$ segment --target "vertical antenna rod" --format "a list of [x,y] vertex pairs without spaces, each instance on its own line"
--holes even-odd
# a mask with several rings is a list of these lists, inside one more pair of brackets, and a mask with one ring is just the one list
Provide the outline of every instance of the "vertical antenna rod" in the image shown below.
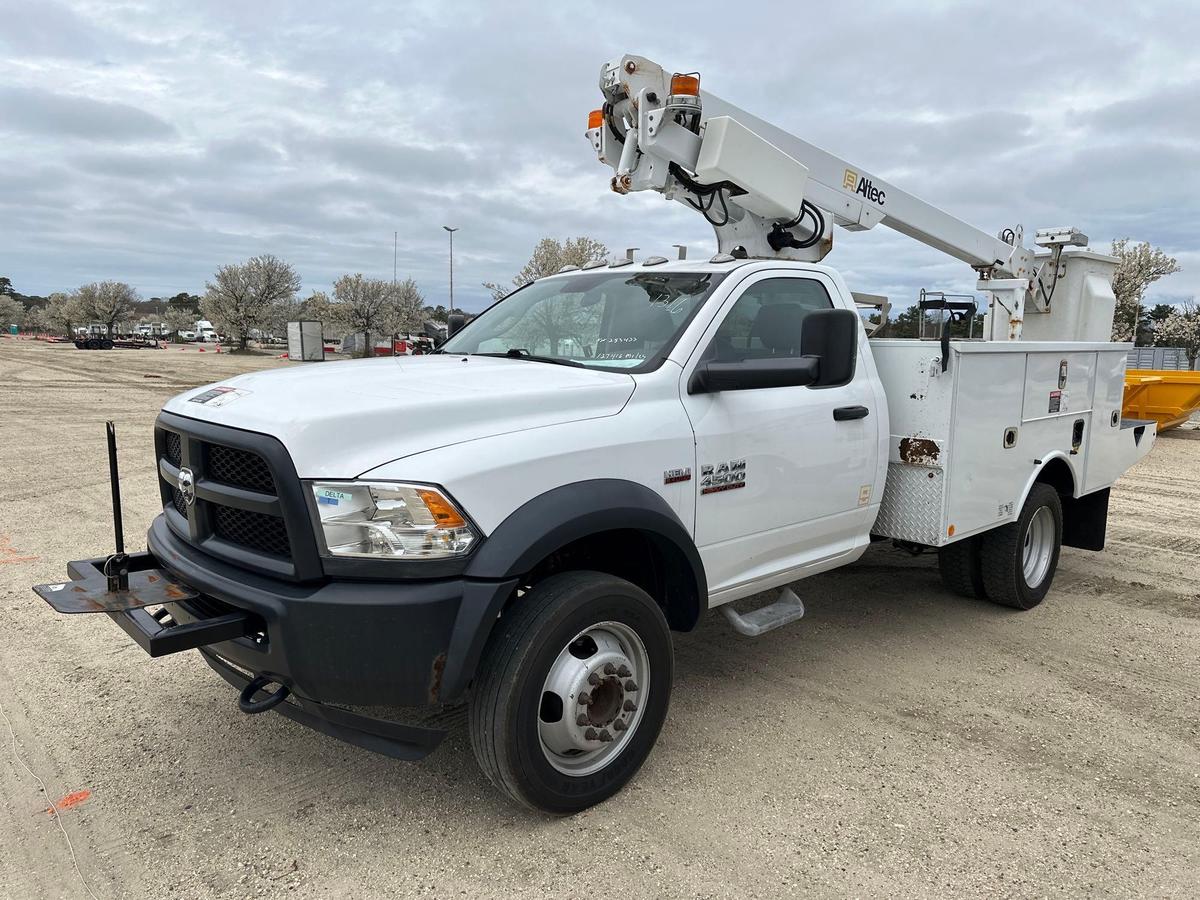
[[113,508],[113,519],[115,538],[115,552],[119,555],[124,554],[123,524],[122,519],[120,489],[118,471],[115,425],[110,419],[106,424],[111,489]]

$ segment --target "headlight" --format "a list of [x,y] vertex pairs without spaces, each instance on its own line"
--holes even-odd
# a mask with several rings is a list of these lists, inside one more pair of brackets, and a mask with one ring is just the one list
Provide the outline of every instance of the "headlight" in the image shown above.
[[327,549],[333,556],[378,558],[439,559],[466,556],[480,537],[459,509],[440,491],[429,486],[387,482],[312,482],[312,488]]

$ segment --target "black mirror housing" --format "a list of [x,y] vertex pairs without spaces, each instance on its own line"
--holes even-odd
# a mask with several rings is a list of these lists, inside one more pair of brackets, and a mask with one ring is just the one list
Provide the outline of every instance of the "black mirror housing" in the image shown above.
[[842,309],[830,309],[810,312],[804,319],[801,328],[801,356],[815,356],[821,360],[819,377],[812,383],[814,387],[838,386],[849,383],[854,375],[857,357],[857,341],[861,325],[859,317],[854,311]]
[[821,360],[811,356],[802,357],[753,359],[736,362],[713,362],[701,363],[695,370],[689,382],[688,394],[711,393],[724,391],[809,385],[815,383],[818,378]]
[[453,314],[448,316],[447,323],[447,337],[451,337],[465,326],[466,320],[465,316],[461,314]]

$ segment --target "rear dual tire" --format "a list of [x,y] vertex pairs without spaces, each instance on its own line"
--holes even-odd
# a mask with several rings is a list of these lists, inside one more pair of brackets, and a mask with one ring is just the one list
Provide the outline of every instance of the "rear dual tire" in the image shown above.
[[561,816],[581,811],[617,793],[636,773],[652,750],[666,716],[673,677],[673,654],[669,629],[661,609],[646,592],[626,581],[603,573],[582,571],[552,575],[519,598],[498,623],[482,658],[469,709],[471,746],[482,769],[495,786],[528,808]]
[[990,600],[997,604],[1020,610],[1029,610],[1041,603],[1052,584],[1060,553],[1063,528],[1062,504],[1058,494],[1049,484],[1037,483],[1031,489],[1017,521],[943,547],[939,551],[939,567],[944,584],[949,590],[964,596]]

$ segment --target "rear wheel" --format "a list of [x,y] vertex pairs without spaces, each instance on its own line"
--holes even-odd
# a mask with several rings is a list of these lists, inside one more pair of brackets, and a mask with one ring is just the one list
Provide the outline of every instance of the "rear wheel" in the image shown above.
[[1060,552],[1063,526],[1062,507],[1058,493],[1049,484],[1037,483],[1031,489],[1017,522],[994,529],[981,536],[981,560],[983,581],[987,597],[997,603],[1026,611],[1039,604],[1048,592],[1055,573]]
[[114,345],[112,339],[103,339],[100,344],[101,348],[105,350],[109,350],[113,349]]
[[95,350],[100,348],[100,342],[96,339],[88,339],[86,343],[86,349],[91,350]]
[[983,581],[979,536],[973,536],[939,548],[938,554],[939,571],[944,585],[947,589],[964,597],[980,599],[987,597]]
[[603,573],[573,572],[554,575],[534,587],[500,620],[484,654],[471,702],[469,721],[473,749],[483,771],[496,786],[527,807],[559,815],[574,813],[609,798],[633,777],[651,751],[666,716],[672,681],[673,657],[669,629],[661,610],[651,597],[631,583]]

